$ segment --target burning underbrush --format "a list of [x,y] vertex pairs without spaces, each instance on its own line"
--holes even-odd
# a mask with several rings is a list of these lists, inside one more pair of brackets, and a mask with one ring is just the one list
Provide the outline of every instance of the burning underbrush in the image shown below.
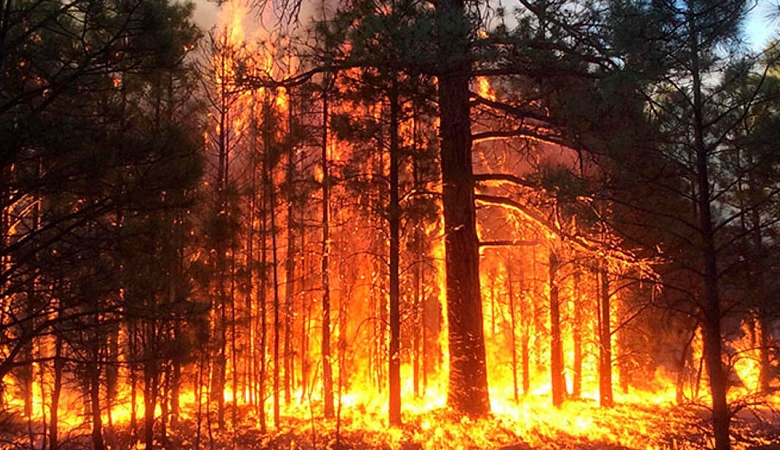
[[[569,401],[561,410],[539,402],[523,403],[512,410],[494,413],[489,418],[477,419],[454,415],[444,408],[406,416],[404,426],[392,429],[383,425],[383,416],[362,411],[344,415],[340,420],[324,421],[319,418],[288,417],[288,426],[264,436],[252,429],[238,435],[235,442],[238,448],[341,449],[493,449],[512,450],[537,449],[701,449],[712,448],[707,409],[700,405],[690,404],[674,406],[668,404],[646,405],[627,402],[610,409],[602,409],[592,400]],[[735,415],[733,430],[734,449],[776,448],[765,446],[780,445],[780,415],[767,404]],[[230,448],[229,439],[220,443],[223,448]]]
[[[529,395],[520,399],[521,403],[494,401],[494,411],[489,417],[474,419],[456,414],[442,406],[431,409],[405,412],[403,426],[388,428],[384,411],[363,405],[343,406],[335,418],[325,420],[318,412],[321,404],[304,402],[283,410],[280,427],[261,431],[256,411],[249,408],[238,409],[238,426],[217,430],[215,414],[183,418],[174,429],[159,432],[164,437],[155,444],[164,449],[389,449],[413,450],[432,449],[490,449],[513,450],[538,449],[701,449],[712,448],[708,408],[698,403],[674,404],[662,398],[621,398],[613,408],[602,408],[593,399],[569,400],[560,408],[555,408],[542,396]],[[732,425],[732,444],[735,449],[780,449],[780,398],[764,396],[741,402],[742,408],[734,413]],[[18,417],[8,416],[2,419],[0,450],[48,448],[40,432]],[[113,431],[106,432],[107,449],[144,449],[145,445],[137,438],[140,431],[133,432],[130,424],[116,424]],[[58,448],[62,450],[91,448],[90,426],[85,425],[64,430]]]

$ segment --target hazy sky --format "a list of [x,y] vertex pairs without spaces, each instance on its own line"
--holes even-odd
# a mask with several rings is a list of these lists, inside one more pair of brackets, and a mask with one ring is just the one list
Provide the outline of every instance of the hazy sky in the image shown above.
[[207,30],[211,28],[215,24],[217,16],[219,12],[219,8],[215,2],[204,0],[193,0],[196,7],[194,15],[194,20],[202,29]]
[[[745,38],[752,49],[759,50],[765,46],[770,40],[780,36],[780,21],[778,18],[772,19],[771,16],[775,11],[780,17],[780,9],[778,0],[757,0],[757,5],[750,13],[747,21],[745,25]],[[215,1],[207,0],[193,0],[196,6],[195,14],[194,18],[197,24],[205,30],[209,29],[216,24],[220,10]]]

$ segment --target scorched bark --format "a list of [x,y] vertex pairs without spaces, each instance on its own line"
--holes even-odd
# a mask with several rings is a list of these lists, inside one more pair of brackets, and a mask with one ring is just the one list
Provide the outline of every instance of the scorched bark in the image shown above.
[[443,188],[442,198],[445,230],[446,290],[449,327],[449,380],[448,405],[458,411],[474,416],[486,415],[490,410],[487,380],[482,308],[480,293],[478,240],[475,223],[474,182],[471,151],[470,107],[469,100],[470,62],[468,58],[468,24],[463,0],[443,0],[437,4],[439,32],[439,46],[442,70],[438,78],[438,87],[440,115],[440,148]]

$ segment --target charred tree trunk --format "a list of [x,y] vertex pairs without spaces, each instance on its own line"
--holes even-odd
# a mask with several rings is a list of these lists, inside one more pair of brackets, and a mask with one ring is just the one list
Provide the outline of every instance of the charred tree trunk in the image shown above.
[[513,395],[515,403],[519,403],[518,374],[517,348],[516,325],[515,296],[513,278],[512,261],[507,259],[506,264],[507,280],[507,293],[509,302],[510,324],[511,341],[512,363]]
[[231,429],[234,438],[238,419],[239,378],[238,361],[239,363],[237,346],[238,332],[237,328],[238,324],[237,317],[236,292],[236,243],[231,241],[230,260],[230,268],[229,272],[230,276],[229,302],[230,306],[230,347],[231,369],[231,388],[232,394],[231,417]]
[[258,142],[257,121],[253,106],[251,110],[250,135],[252,156],[250,160],[250,175],[248,220],[249,224],[246,242],[247,267],[246,274],[246,288],[244,304],[244,308],[248,315],[249,325],[248,329],[249,343],[244,354],[246,360],[244,365],[246,385],[249,393],[249,402],[252,407],[257,407],[258,397],[257,374],[259,367],[257,356],[258,326],[257,328],[258,305],[254,302],[253,294],[259,298],[259,289],[257,288],[256,277],[260,275],[255,267],[256,261],[256,221],[259,216],[258,209],[258,179],[257,174]]
[[600,406],[606,408],[613,406],[612,373],[612,361],[610,313],[610,293],[609,274],[605,261],[602,266],[598,270],[599,285],[598,306],[599,348],[599,384]]
[[99,354],[92,356],[96,359],[89,363],[87,370],[88,376],[91,415],[92,421],[92,444],[94,450],[105,450],[102,428],[102,422],[100,398],[100,385],[101,387],[100,376],[101,373],[98,360]]
[[394,425],[401,425],[402,420],[401,413],[400,344],[400,288],[399,269],[400,251],[399,247],[400,241],[399,163],[399,154],[400,150],[398,133],[399,119],[399,105],[397,80],[393,78],[389,95],[390,111],[390,187],[390,199],[387,212],[389,221],[389,312],[390,337],[388,361],[389,395],[389,424]]
[[721,311],[718,284],[717,254],[714,228],[711,209],[711,190],[709,172],[709,152],[704,136],[704,113],[702,85],[699,56],[699,38],[697,30],[696,15],[693,2],[688,0],[689,43],[691,52],[691,64],[693,105],[693,123],[696,183],[696,206],[699,232],[701,237],[701,254],[704,278],[703,306],[704,358],[710,381],[710,392],[712,400],[713,428],[716,450],[730,450],[730,422],[731,418],[726,396],[728,388],[726,373],[722,359]]
[[[758,209],[754,207],[751,211],[752,219],[752,238],[753,256],[756,260],[755,267],[755,286],[758,305],[755,320],[757,331],[757,341],[759,352],[759,384],[758,388],[760,392],[769,392],[772,375],[772,369],[770,363],[770,335],[769,326],[767,306],[768,301],[765,274],[765,253],[761,225],[761,218]],[[757,190],[757,187],[751,186],[751,190]]]
[[463,0],[443,0],[435,5],[439,30],[439,54],[443,65],[438,80],[438,98],[440,110],[441,162],[443,188],[442,192],[445,238],[446,284],[450,358],[448,405],[457,411],[474,416],[481,416],[490,412],[479,273],[479,259],[471,146],[469,87],[471,72],[469,45],[469,25]]
[[[172,361],[170,389],[171,387],[171,391],[170,395],[171,397],[170,401],[171,405],[170,410],[170,427],[176,429],[179,423],[180,409],[181,372],[181,362],[178,358]],[[178,321],[176,327],[178,330]]]
[[276,228],[276,215],[275,210],[276,202],[275,187],[273,183],[272,168],[270,163],[267,168],[266,180],[269,191],[269,210],[272,258],[271,266],[272,272],[273,303],[274,337],[273,355],[274,361],[273,386],[274,424],[276,428],[280,428],[280,353],[281,333],[280,310],[281,306],[279,293],[278,270],[278,254]]
[[[305,295],[301,296],[301,345],[300,349],[301,393],[301,402],[307,397],[307,393],[309,388],[310,370],[309,348],[310,342],[313,302],[308,293],[311,292],[311,280],[313,271],[311,258],[306,257],[303,262],[301,285],[301,290]],[[307,241],[305,230],[303,228],[300,234],[300,248],[305,250]],[[301,211],[301,224],[304,224],[304,215]]]
[[330,77],[326,72],[323,89],[322,108],[323,127],[321,149],[321,167],[323,176],[322,185],[322,231],[321,252],[322,313],[321,358],[323,374],[323,390],[324,414],[326,418],[333,418],[335,414],[334,408],[332,367],[330,342],[331,334],[331,308],[329,270],[330,243],[329,220],[329,194],[330,188],[328,156],[328,148],[329,104],[328,93]]
[[294,320],[293,311],[294,305],[295,257],[295,235],[294,214],[295,190],[294,186],[295,178],[295,148],[292,141],[295,134],[293,128],[293,107],[292,94],[288,89],[288,135],[286,177],[287,209],[286,226],[287,240],[285,266],[285,294],[284,303],[285,307],[284,346],[284,383],[285,401],[289,405],[292,400],[292,386],[294,370],[293,330]]
[[[219,229],[217,235],[215,244],[216,294],[214,328],[215,354],[213,358],[210,392],[210,401],[217,401],[218,426],[221,430],[224,426],[224,391],[226,382],[227,350],[227,298],[226,281],[227,263],[225,254],[227,250],[226,240],[227,230]],[[216,182],[216,213],[219,219],[217,222],[219,227],[227,227],[228,222],[227,217],[228,212],[227,189],[229,177],[230,137],[229,133],[230,123],[230,111],[231,103],[228,82],[230,78],[228,58],[223,54],[220,69],[220,77],[222,81],[218,89],[219,114],[218,153],[218,170]],[[223,49],[230,48],[226,33],[223,37]]]
[[170,444],[168,438],[168,429],[167,425],[170,419],[170,398],[171,388],[172,368],[170,364],[165,364],[162,370],[161,378],[162,380],[161,392],[159,392],[160,412],[159,426],[160,430],[160,438],[163,448],[168,448]]
[[582,349],[583,305],[580,288],[581,277],[578,266],[574,273],[573,300],[574,304],[573,313],[573,325],[572,329],[573,345],[573,373],[572,394],[574,398],[580,398],[582,394],[582,372],[583,358]]
[[[306,264],[309,258],[303,260],[301,287],[301,292],[305,293],[301,297],[301,315],[300,330],[301,334],[300,351],[300,372],[301,376],[300,383],[301,393],[300,402],[306,398],[309,384],[309,359],[308,355],[309,347],[310,323],[312,314],[311,310],[312,304],[307,293],[308,291],[309,280],[311,273],[310,264]],[[305,248],[305,233],[301,232],[301,248]]]
[[55,336],[55,351],[53,361],[53,377],[50,407],[50,415],[49,446],[50,450],[57,450],[59,447],[58,431],[59,421],[59,403],[62,389],[63,379],[64,360],[62,357],[62,350],[63,342],[61,336]]
[[770,361],[770,348],[771,342],[770,340],[771,334],[767,317],[768,313],[760,306],[757,320],[758,324],[759,368],[760,366],[759,381],[759,391],[764,393],[769,392],[772,379],[772,367]]
[[[33,383],[34,379],[33,366],[32,362],[35,358],[34,352],[35,348],[34,343],[35,339],[27,339],[22,350],[23,358],[30,362],[23,363],[17,370],[16,374],[22,389],[24,415],[28,423],[28,427],[32,428],[33,402]],[[34,280],[28,280],[29,285],[26,297],[26,313],[28,320],[22,320],[20,336],[32,336],[35,323],[34,317],[36,313],[35,301],[36,297]],[[16,301],[22,300],[17,297]]]
[[[32,338],[27,341],[22,351],[30,362],[25,364],[20,367],[20,380],[23,388],[24,400],[24,413],[27,420],[28,430],[31,446],[34,447],[35,436],[33,430],[33,399],[34,367],[32,362],[35,358],[36,345],[37,340]],[[32,275],[29,280],[25,280],[28,284],[27,297],[27,316],[29,320],[22,321],[22,336],[34,336],[33,330],[35,326],[36,306],[36,302],[38,298],[37,287],[38,281],[36,275]],[[38,192],[34,192],[33,205],[32,210],[30,214],[32,230],[37,230],[40,225],[40,198]],[[41,167],[40,162],[36,164],[35,175],[36,179],[40,178]],[[6,269],[0,265],[0,270]]]
[[414,262],[412,283],[414,287],[413,296],[414,325],[413,332],[412,352],[413,360],[413,376],[414,396],[418,399],[421,395],[421,385],[422,373],[425,369],[423,348],[425,323],[424,320],[424,304],[422,300],[422,275],[421,277],[422,262],[419,257],[420,251],[419,239],[421,238],[417,225],[415,227]]
[[[129,366],[130,388],[130,430],[133,438],[137,438],[137,417],[136,413],[137,401],[137,387],[138,383],[137,374],[137,364],[132,362]],[[128,352],[132,360],[138,360],[138,344],[137,327],[135,321],[131,321],[127,326],[128,330]]]
[[273,178],[273,172],[276,159],[272,152],[275,152],[270,125],[271,115],[269,98],[267,93],[263,105],[263,124],[262,133],[264,153],[263,158],[263,181],[264,191],[268,199],[268,214],[271,243],[271,284],[272,292],[273,344],[272,351],[273,363],[272,386],[272,396],[274,416],[274,426],[279,429],[280,423],[280,350],[281,340],[280,303],[278,273],[278,251],[276,225],[276,191]]
[[[157,400],[160,380],[158,362],[153,356],[148,356],[148,360],[145,362],[144,379],[144,437],[146,448],[150,449],[154,448],[154,433],[155,411]],[[154,325],[148,325],[150,328]]]
[[[267,250],[266,246],[267,228],[266,220],[267,216],[267,209],[266,200],[268,196],[267,187],[263,182],[263,192],[260,209],[260,244],[259,244],[261,256],[260,267],[260,281],[258,287],[257,297],[259,304],[259,315],[258,319],[260,327],[260,346],[257,357],[259,361],[259,378],[257,382],[258,389],[259,417],[261,433],[265,433],[267,429],[265,404],[266,390],[267,365],[266,358],[267,336],[267,323],[266,321],[267,309],[266,297],[267,293]],[[264,157],[261,170],[264,178],[266,161]]]
[[113,443],[114,427],[112,414],[112,410],[116,400],[119,377],[119,365],[118,365],[120,350],[119,345],[119,336],[120,328],[118,324],[110,324],[108,328],[107,339],[107,347],[106,351],[108,364],[105,369],[106,377],[106,402],[109,439],[109,443]]
[[193,446],[194,448],[199,449],[200,448],[202,424],[203,408],[203,397],[205,370],[207,356],[207,351],[203,348],[200,352],[198,359],[197,375],[197,379],[195,388],[197,401],[196,402],[196,428]]
[[551,354],[551,372],[552,402],[555,407],[560,407],[563,402],[565,391],[565,383],[563,369],[563,352],[561,334],[560,313],[559,290],[557,282],[557,274],[559,263],[558,258],[554,251],[550,251],[549,260],[550,309],[551,346],[550,348]]

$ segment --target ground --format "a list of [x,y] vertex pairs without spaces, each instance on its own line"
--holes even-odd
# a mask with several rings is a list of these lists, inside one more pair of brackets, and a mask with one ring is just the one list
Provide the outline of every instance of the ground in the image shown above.
[[[253,423],[256,419],[253,411],[244,409],[239,412],[245,424],[233,430],[218,431],[214,420],[202,416],[200,437],[196,431],[196,418],[185,419],[173,430],[169,429],[167,443],[160,442],[160,448],[175,449],[192,449],[199,440],[199,447],[205,449],[365,450],[490,449],[502,450],[555,449],[611,450],[622,449],[702,449],[711,448],[706,408],[692,403],[678,405],[625,403],[608,410],[598,408],[597,403],[591,400],[569,401],[559,410],[540,402],[524,402],[521,398],[520,404],[482,419],[463,418],[443,408],[415,414],[405,414],[405,425],[395,428],[387,427],[386,418],[361,408],[344,409],[340,418],[327,421],[312,413],[315,408],[282,417],[283,426],[276,429],[269,423],[269,431],[263,435]],[[771,402],[757,402],[736,412],[732,430],[733,442],[735,450],[780,450],[780,413]],[[5,421],[0,449],[30,449],[29,427],[16,421]],[[62,450],[89,448],[89,428],[67,430]],[[106,438],[113,441],[112,449],[143,449],[125,426],[112,436],[107,433]]]

